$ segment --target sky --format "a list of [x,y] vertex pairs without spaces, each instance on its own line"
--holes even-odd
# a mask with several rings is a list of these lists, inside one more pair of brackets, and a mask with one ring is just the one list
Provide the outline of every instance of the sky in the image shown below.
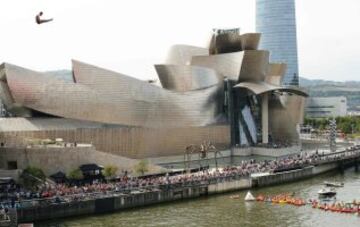
[[[157,77],[153,65],[163,63],[170,46],[174,44],[186,44],[205,47],[209,39],[212,28],[235,27],[241,27],[241,33],[250,32],[255,32],[255,0],[92,0],[0,0],[0,62],[6,62],[32,69],[42,71],[64,69],[71,69],[71,59],[75,59],[136,77],[140,79],[152,79]],[[312,79],[320,79],[340,81],[351,80],[360,80],[360,27],[358,23],[360,19],[360,0],[296,0],[297,29],[299,64],[300,76]],[[35,16],[40,11],[44,12],[43,18],[54,18],[53,22],[40,25],[35,24]]]

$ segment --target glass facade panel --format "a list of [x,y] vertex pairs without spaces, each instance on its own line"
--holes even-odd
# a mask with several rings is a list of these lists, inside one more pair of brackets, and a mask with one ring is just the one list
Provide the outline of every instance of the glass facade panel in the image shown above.
[[295,0],[256,0],[256,31],[262,33],[260,44],[260,49],[264,49],[269,50],[271,54],[270,57],[271,62],[282,62],[287,64],[287,70],[282,84],[298,85],[298,63],[297,46],[296,29],[295,6]]

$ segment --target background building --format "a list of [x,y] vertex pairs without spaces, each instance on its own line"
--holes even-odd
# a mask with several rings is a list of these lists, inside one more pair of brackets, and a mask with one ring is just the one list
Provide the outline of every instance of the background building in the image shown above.
[[298,67],[297,40],[295,10],[295,0],[256,0],[256,31],[263,34],[260,44],[260,49],[265,49],[271,52],[270,60],[273,62],[282,62],[287,64],[287,70],[282,84],[291,85],[298,85],[299,83],[298,74],[299,76]]
[[342,96],[338,97],[311,97],[307,98],[306,107],[306,116],[312,118],[332,117],[345,116],[347,115],[347,101],[346,97]]

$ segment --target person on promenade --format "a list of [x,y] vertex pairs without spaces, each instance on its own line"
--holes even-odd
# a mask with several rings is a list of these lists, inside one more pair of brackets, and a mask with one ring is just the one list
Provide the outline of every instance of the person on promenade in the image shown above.
[[41,17],[43,14],[42,10],[41,12],[38,12],[40,13],[36,15],[36,23],[40,25],[40,24],[45,23],[52,21],[53,21],[53,18],[49,19],[41,19]]

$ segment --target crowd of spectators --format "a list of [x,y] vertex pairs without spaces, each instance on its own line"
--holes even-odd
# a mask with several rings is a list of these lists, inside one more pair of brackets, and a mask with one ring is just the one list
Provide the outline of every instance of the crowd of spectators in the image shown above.
[[31,191],[16,187],[8,191],[6,199],[0,200],[0,208],[13,207],[20,206],[22,200],[32,200],[51,199],[55,202],[82,200],[102,195],[108,195],[114,193],[129,193],[133,191],[146,190],[161,190],[165,188],[172,187],[183,186],[191,184],[208,184],[214,181],[247,177],[254,173],[270,173],[289,170],[296,168],[303,168],[307,166],[347,158],[354,156],[360,156],[360,150],[352,148],[343,152],[327,154],[316,152],[311,154],[306,152],[288,157],[271,160],[266,160],[258,161],[254,159],[241,161],[238,165],[215,169],[208,169],[193,173],[181,174],[171,176],[168,174],[145,178],[128,176],[127,174],[122,176],[113,182],[93,182],[92,184],[80,185],[81,186],[62,184],[45,184],[41,186],[35,191]]

